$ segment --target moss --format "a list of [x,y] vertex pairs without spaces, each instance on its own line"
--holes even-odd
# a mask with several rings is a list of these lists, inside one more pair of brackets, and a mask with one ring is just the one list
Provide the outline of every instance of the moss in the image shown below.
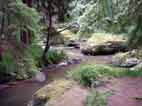
[[59,79],[61,80],[56,80],[42,88],[35,93],[33,97],[34,97],[34,100],[45,100],[45,99],[50,102],[51,101],[53,101],[64,93],[67,89],[71,88],[71,87],[73,84],[73,82],[65,79]]
[[125,39],[124,35],[108,34],[109,33],[94,33],[90,35],[92,36],[88,39],[87,43],[88,41],[88,44],[96,45],[103,44],[109,41],[125,41],[126,37]]

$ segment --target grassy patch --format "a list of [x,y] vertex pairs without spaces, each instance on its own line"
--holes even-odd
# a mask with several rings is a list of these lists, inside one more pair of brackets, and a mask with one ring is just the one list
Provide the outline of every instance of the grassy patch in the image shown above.
[[111,93],[109,92],[104,93],[100,93],[95,90],[94,90],[91,92],[90,93],[87,98],[86,101],[86,106],[107,106],[107,97],[111,95]]
[[89,39],[88,40],[89,45],[91,42],[91,44],[95,44],[95,45],[104,43],[110,41],[125,41],[124,35],[116,35],[104,33],[94,33],[94,35],[93,33]]
[[82,84],[86,86],[91,86],[92,82],[92,81],[97,80],[98,80],[99,76],[99,73],[95,70],[97,69],[93,69],[95,68],[91,66],[85,66],[87,67],[82,67],[76,70],[69,73],[69,74],[74,80],[78,81]]
[[126,69],[119,68],[111,66],[103,65],[99,65],[95,64],[97,65],[82,65],[76,69],[73,70],[69,72],[69,76],[80,83],[86,86],[90,86],[92,83],[92,81],[97,81],[102,79],[106,77],[132,77],[142,76],[142,72],[141,70],[133,71]]
[[38,104],[44,104],[41,102],[48,101],[49,105],[51,103],[59,97],[67,90],[71,88],[73,84],[73,82],[65,79],[59,79],[61,80],[56,80],[42,88],[37,91],[34,95],[35,96],[33,96],[35,101],[34,102],[40,101],[41,103]]

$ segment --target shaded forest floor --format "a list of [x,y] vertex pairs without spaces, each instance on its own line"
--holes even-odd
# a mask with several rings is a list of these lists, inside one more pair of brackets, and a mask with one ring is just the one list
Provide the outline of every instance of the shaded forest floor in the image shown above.
[[[44,71],[45,76],[46,74],[47,80],[44,82],[38,82],[33,79],[31,80],[22,81],[4,85],[0,85],[0,105],[3,106],[10,106],[8,105],[15,106],[27,106],[27,104],[31,99],[33,94],[39,89],[45,85],[49,83],[53,80],[60,78],[65,78],[66,76],[66,72],[72,69],[80,66],[80,64],[89,63],[93,64],[91,63],[105,64],[109,64],[112,60],[112,55],[107,55],[103,56],[87,56],[81,57],[85,60],[84,61],[78,64],[74,64],[63,67],[50,69]],[[108,106],[142,106],[142,101],[134,99],[134,97],[140,97],[142,94],[142,89],[141,91],[142,85],[142,78],[132,78],[124,77],[126,78],[122,78],[112,79],[108,80],[105,84],[97,88],[98,91],[112,91],[113,93],[113,95],[108,98]],[[88,90],[85,89],[77,85],[75,86],[73,86],[69,91],[65,92],[63,96],[56,101],[60,101],[55,104],[55,106],[83,106],[86,97],[88,93]],[[76,54],[81,52],[79,51],[75,49],[75,50],[70,51],[73,52]]]

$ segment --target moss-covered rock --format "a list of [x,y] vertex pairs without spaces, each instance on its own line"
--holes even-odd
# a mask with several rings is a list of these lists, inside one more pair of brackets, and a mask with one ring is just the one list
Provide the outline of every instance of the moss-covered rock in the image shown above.
[[134,50],[124,53],[119,53],[114,56],[113,59],[112,63],[117,66],[129,68],[132,67],[134,67],[135,65],[136,69],[140,69],[138,68],[142,66],[138,65],[141,64],[141,56],[140,51],[142,50]]
[[38,90],[33,96],[33,100],[32,100],[31,104],[28,105],[30,106],[45,106],[47,104],[52,104],[54,101],[55,100],[63,94],[64,92],[72,87],[73,83],[72,81],[64,79],[60,79],[62,80],[58,80],[54,81],[51,83]]
[[124,52],[128,51],[128,48],[125,42],[121,42],[113,41],[111,42],[107,42],[103,44],[97,45],[83,49],[82,48],[82,53],[86,55],[94,55],[92,56],[98,55],[102,55],[113,54],[119,52]]

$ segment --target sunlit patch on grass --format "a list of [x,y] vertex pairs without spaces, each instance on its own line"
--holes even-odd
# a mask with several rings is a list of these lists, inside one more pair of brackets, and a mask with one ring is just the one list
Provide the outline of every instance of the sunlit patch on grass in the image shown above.
[[92,34],[90,38],[88,40],[88,44],[93,44],[91,45],[95,44],[96,45],[104,43],[110,41],[124,41],[127,39],[123,36],[125,35],[108,34],[109,33],[95,33],[93,34]]
[[38,100],[42,101],[40,100],[47,100],[48,101],[53,100],[57,98],[62,95],[65,91],[66,90],[72,87],[73,83],[72,81],[64,79],[59,79],[61,80],[56,80],[51,83],[40,89],[35,93],[33,97],[35,98],[33,99],[37,101]]
[[62,38],[69,39],[75,39],[76,38],[76,34],[69,30],[65,30],[60,33],[61,35],[62,36],[64,37]]

